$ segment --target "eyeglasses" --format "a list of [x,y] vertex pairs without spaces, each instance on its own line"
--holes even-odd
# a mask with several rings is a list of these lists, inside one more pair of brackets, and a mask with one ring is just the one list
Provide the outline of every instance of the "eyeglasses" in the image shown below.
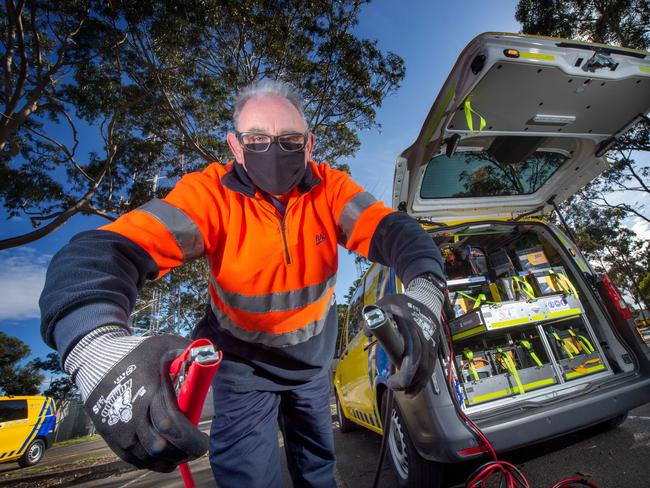
[[282,150],[288,152],[294,152],[302,150],[306,144],[308,133],[291,133],[274,136],[262,133],[252,132],[236,132],[237,139],[245,150],[253,152],[263,152],[267,151],[272,143],[277,142]]

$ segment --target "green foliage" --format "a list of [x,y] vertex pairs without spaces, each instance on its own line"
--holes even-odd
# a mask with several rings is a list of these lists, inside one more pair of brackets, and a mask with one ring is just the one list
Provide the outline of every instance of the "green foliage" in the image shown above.
[[341,350],[345,342],[345,325],[346,323],[348,306],[341,304],[337,304],[338,327],[337,344],[337,355]]
[[347,293],[344,297],[345,303],[349,305],[354,293],[358,287],[361,283],[362,279],[361,277],[358,277],[352,284],[349,288]]
[[345,0],[337,2],[281,0],[179,2],[68,0],[53,2],[15,2],[11,0],[0,6],[0,37],[11,40],[7,46],[7,62],[2,64],[4,89],[0,91],[6,114],[0,121],[0,199],[11,216],[27,215],[38,230],[19,239],[0,241],[0,248],[23,244],[52,231],[76,213],[100,215],[110,219],[156,196],[163,196],[181,174],[205,167],[210,162],[230,159],[224,136],[231,128],[232,96],[244,86],[260,79],[283,79],[295,85],[305,99],[307,120],[317,139],[315,158],[346,169],[342,160],[354,154],[360,146],[356,131],[376,126],[376,111],[385,96],[396,90],[405,74],[403,59],[392,53],[381,53],[375,41],[361,38],[352,33],[365,0]]
[[355,263],[357,266],[358,271],[361,270],[360,277],[355,280],[349,288],[343,299],[345,303],[337,305],[338,319],[338,341],[337,352],[339,352],[345,343],[346,339],[345,332],[345,325],[347,320],[348,308],[354,293],[361,283],[363,274],[368,267],[364,267],[369,263],[367,259],[360,255],[355,255]]
[[569,224],[575,231],[578,246],[594,266],[597,272],[603,273],[607,272],[618,289],[624,291],[626,295],[632,298],[637,308],[648,308],[650,301],[640,286],[647,275],[650,268],[650,242],[638,238],[633,231],[626,227],[623,221],[625,214],[621,209],[603,209],[584,199],[584,195],[578,194],[562,206],[563,213]]
[[647,271],[641,281],[639,285],[639,289],[642,295],[643,302],[647,304],[650,303],[650,271]]
[[28,345],[23,342],[19,339],[0,332],[0,395],[39,395],[40,385],[44,378],[39,372],[38,368],[33,362],[29,362],[22,366],[19,365],[21,361],[29,355],[31,351]]
[[60,357],[57,352],[52,352],[47,355],[45,359],[38,358],[33,361],[34,367],[50,373],[50,376],[57,375],[58,377],[52,379],[47,389],[43,391],[43,395],[53,398],[58,403],[67,400],[77,399],[80,396],[76,386],[69,376],[63,372],[60,362]]
[[59,404],[64,401],[69,400],[80,400],[80,395],[76,386],[68,375],[52,379],[47,389],[44,390],[42,394],[55,400]]
[[610,1],[588,0],[520,0],[517,6],[515,17],[522,25],[522,32],[529,34],[535,34],[609,44],[641,49],[646,49],[650,42],[650,31],[647,26],[650,22],[650,4],[645,0],[620,0]]
[[[618,147],[608,153],[608,160],[611,166],[601,176],[585,187],[581,193],[584,200],[603,209],[620,210],[627,217],[635,217],[646,222],[650,223],[650,216],[642,199],[650,198],[650,161],[648,157],[650,149],[650,124],[629,131],[634,134],[624,136]],[[644,145],[635,151],[624,146],[628,142],[637,146]],[[620,199],[620,192],[624,192],[625,199]]]
[[132,319],[133,329],[139,333],[150,333],[155,334],[168,333],[185,336],[189,336],[190,331],[199,321],[205,313],[208,300],[208,275],[209,271],[207,260],[199,259],[176,269],[158,281],[148,283],[140,292]]
[[[294,0],[185,1],[181,2],[69,0],[53,2],[18,2],[10,0],[0,6],[0,38],[12,40],[6,47],[9,64],[2,63],[4,115],[0,122],[0,201],[10,215],[30,218],[35,231],[0,241],[0,249],[25,244],[52,232],[76,214],[99,215],[109,220],[155,197],[163,197],[183,173],[201,169],[213,161],[226,161],[230,158],[224,135],[231,129],[233,95],[247,84],[264,79],[282,79],[293,84],[304,98],[307,121],[316,136],[315,160],[328,160],[333,166],[349,170],[343,161],[359,150],[358,130],[376,127],[376,111],[385,97],[398,88],[405,74],[404,61],[393,53],[379,51],[376,41],[358,37],[353,31],[366,0],[316,1]],[[133,318],[135,330],[186,333],[204,312],[207,289],[207,267],[202,260],[144,287]]]

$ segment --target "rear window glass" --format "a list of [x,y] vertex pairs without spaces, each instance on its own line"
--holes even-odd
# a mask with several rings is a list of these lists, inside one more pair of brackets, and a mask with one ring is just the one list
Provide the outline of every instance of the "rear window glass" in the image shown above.
[[569,157],[556,152],[537,151],[527,158],[513,163],[499,162],[496,158],[484,151],[463,151],[454,153],[450,158],[443,154],[433,158],[426,167],[420,193],[422,199],[521,195],[535,193]]
[[24,419],[28,418],[27,405],[27,400],[0,400],[0,422],[4,422]]

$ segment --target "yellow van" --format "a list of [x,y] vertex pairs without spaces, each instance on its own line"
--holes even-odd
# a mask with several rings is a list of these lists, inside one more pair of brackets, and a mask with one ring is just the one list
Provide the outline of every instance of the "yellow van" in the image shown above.
[[50,398],[39,396],[6,396],[0,398],[0,463],[16,461],[23,467],[33,466],[41,460],[47,447],[51,445],[56,425],[56,409],[54,401]]

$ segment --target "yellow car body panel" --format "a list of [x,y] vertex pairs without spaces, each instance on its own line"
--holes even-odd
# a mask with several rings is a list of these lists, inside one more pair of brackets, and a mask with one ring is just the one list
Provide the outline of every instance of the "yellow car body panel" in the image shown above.
[[8,397],[0,397],[0,463],[15,461],[22,457],[29,445],[37,438],[42,438],[45,442],[49,434],[53,433],[56,427],[56,409],[53,399],[41,396],[10,396]]
[[[379,434],[383,433],[380,415],[380,407],[376,390],[377,384],[376,379],[378,375],[376,358],[377,348],[376,341],[370,339],[361,331],[363,324],[354,322],[360,320],[360,313],[349,313],[344,331],[345,336],[349,338],[343,350],[334,375],[334,384],[344,416],[348,419]],[[366,305],[373,304],[387,293],[393,293],[396,283],[389,280],[389,268],[375,263],[368,269],[360,286],[362,291],[356,290],[352,300],[361,308]],[[397,286],[401,287],[401,283],[397,279]]]

